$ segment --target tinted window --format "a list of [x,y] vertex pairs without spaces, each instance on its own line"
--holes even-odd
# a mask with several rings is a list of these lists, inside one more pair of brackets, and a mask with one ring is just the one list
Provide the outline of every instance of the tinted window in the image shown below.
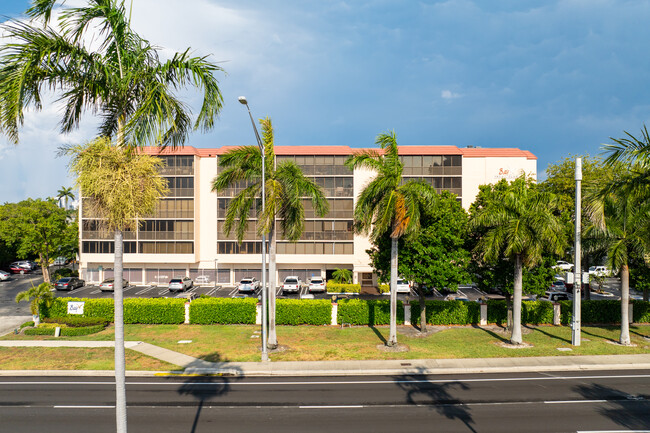
[[172,283],[178,283],[182,281],[179,279],[173,279],[169,282]]
[[295,279],[287,279],[286,278],[285,283],[292,284],[297,284],[298,281]]

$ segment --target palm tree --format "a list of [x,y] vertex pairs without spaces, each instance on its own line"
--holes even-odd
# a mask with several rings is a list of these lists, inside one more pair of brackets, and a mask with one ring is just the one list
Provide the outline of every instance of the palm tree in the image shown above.
[[74,200],[75,196],[73,192],[72,187],[61,187],[57,192],[57,199],[60,203],[63,198],[64,202],[64,209],[68,210],[68,199],[73,200]]
[[298,165],[292,161],[276,162],[272,121],[268,118],[260,119],[265,162],[266,201],[264,214],[261,214],[262,168],[262,157],[260,149],[256,146],[245,146],[230,150],[219,158],[219,174],[213,181],[212,191],[221,192],[243,182],[247,186],[231,200],[226,211],[226,219],[224,225],[224,232],[227,236],[234,230],[237,240],[241,243],[246,233],[249,222],[249,216],[253,212],[257,220],[257,235],[268,233],[269,249],[269,325],[268,347],[272,349],[278,346],[275,325],[276,250],[277,236],[277,223],[279,223],[284,240],[297,241],[304,231],[304,214],[303,198],[310,198],[316,214],[322,218],[329,210],[329,205],[320,187],[312,179],[305,177]]
[[337,268],[332,274],[332,276],[335,282],[348,284],[352,282],[353,273],[351,270],[343,268]]
[[378,173],[358,196],[354,211],[355,229],[358,233],[368,235],[371,241],[375,242],[386,232],[390,232],[391,242],[390,285],[390,335],[385,345],[394,347],[397,343],[397,329],[396,325],[397,309],[397,295],[396,289],[398,274],[398,241],[400,237],[415,234],[420,226],[420,217],[424,206],[432,205],[436,199],[436,191],[429,185],[422,182],[410,181],[402,183],[403,165],[400,161],[395,131],[378,135],[375,142],[382,151],[369,150],[357,152],[346,161],[346,165],[352,170],[359,168],[365,168]]
[[37,286],[33,286],[28,290],[18,293],[15,298],[15,302],[17,303],[24,300],[30,302],[30,310],[33,316],[35,326],[38,326],[40,322],[40,307],[42,303],[47,307],[51,306],[51,304],[54,298],[52,291],[53,287],[51,283],[47,282],[44,282]]
[[475,250],[482,261],[489,262],[500,260],[504,256],[514,262],[513,321],[510,342],[517,345],[522,343],[521,322],[521,304],[523,288],[523,266],[531,267],[542,261],[542,252],[546,251],[560,255],[566,245],[564,229],[556,212],[557,200],[552,194],[540,192],[531,180],[522,175],[510,184],[506,190],[495,195],[495,198],[478,209],[469,223],[469,229],[480,234]]
[[[87,6],[65,8],[59,16],[59,32],[48,25],[55,6],[63,6],[66,0],[34,0],[27,13],[35,22],[27,23],[14,20],[2,25],[9,42],[0,48],[0,131],[17,144],[25,110],[30,107],[42,109],[42,88],[58,92],[64,108],[60,123],[62,132],[67,133],[76,128],[87,109],[100,116],[99,136],[113,138],[116,145],[128,148],[149,144],[174,147],[183,145],[192,129],[211,129],[222,106],[222,96],[213,73],[223,70],[203,57],[191,57],[188,50],[173,55],[170,60],[160,61],[157,48],[132,30],[123,0],[87,0]],[[124,365],[122,283],[123,262],[122,227],[115,229],[115,355],[117,399],[116,407],[118,432],[126,432],[125,373]],[[193,122],[188,108],[173,92],[188,87],[203,89],[203,99],[200,111]],[[43,27],[36,26],[36,22],[43,22]]]
[[629,324],[629,302],[630,256],[635,253],[644,258],[650,251],[649,241],[650,237],[650,203],[645,196],[640,196],[634,180],[629,178],[636,176],[625,173],[625,167],[620,167],[616,171],[619,179],[613,181],[598,192],[586,197],[587,207],[587,213],[591,222],[586,231],[586,235],[591,236],[596,244],[606,249],[610,268],[620,271],[621,285],[621,329],[619,342],[623,345],[630,345]]

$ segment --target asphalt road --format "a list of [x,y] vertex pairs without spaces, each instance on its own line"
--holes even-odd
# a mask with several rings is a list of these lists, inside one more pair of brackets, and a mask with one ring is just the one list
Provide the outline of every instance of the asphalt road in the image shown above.
[[[319,432],[342,431],[367,432],[543,432],[650,431],[650,371],[591,371],[581,372],[444,376],[419,376],[323,378],[239,378],[235,377],[149,378],[127,378],[127,394],[129,431],[134,432]],[[38,431],[74,433],[114,431],[114,384],[110,378],[49,377],[1,377],[0,382],[0,416],[2,431],[31,432]]]

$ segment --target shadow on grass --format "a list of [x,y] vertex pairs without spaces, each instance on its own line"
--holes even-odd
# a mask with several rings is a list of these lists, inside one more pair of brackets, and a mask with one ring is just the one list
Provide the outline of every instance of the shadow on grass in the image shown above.
[[[203,406],[208,402],[218,402],[220,398],[231,392],[230,383],[234,380],[240,380],[242,374],[241,369],[228,366],[219,353],[210,353],[203,358],[212,360],[215,369],[228,367],[230,371],[228,375],[212,376],[195,376],[187,378],[183,378],[184,380],[177,390],[177,394],[190,396],[198,401],[197,410],[191,428],[190,433],[196,433],[197,431]],[[179,380],[173,377],[169,380]],[[185,368],[192,368],[191,364]]]
[[632,395],[617,389],[596,384],[589,385],[579,385],[573,389],[589,400],[606,400],[606,404],[602,405],[598,410],[599,413],[619,425],[632,431],[641,429],[645,432],[650,424],[650,396],[645,394],[637,395]]
[[566,343],[570,343],[573,341],[570,339],[564,338],[550,333],[545,330],[541,327],[537,327],[535,328],[528,328],[541,333],[553,339],[559,340]]
[[642,338],[646,338],[644,339],[650,338],[650,336],[644,333],[642,333],[640,332],[638,327],[634,326],[630,326],[629,330],[631,334],[634,334]]
[[503,336],[485,327],[480,326],[473,323],[472,327],[476,329],[480,329],[494,338],[504,343],[509,343],[510,339]]
[[[618,342],[618,339],[606,337],[606,336],[596,334],[592,332],[587,331],[583,328],[581,328],[581,333],[584,334],[588,335],[592,337],[600,339],[605,341]],[[603,326],[600,328],[612,330],[613,329],[619,329],[615,327],[611,327]]]
[[459,381],[454,381],[438,383],[433,383],[427,380],[423,369],[418,368],[416,372],[408,374],[394,376],[395,383],[401,390],[405,392],[405,403],[412,405],[424,405],[451,420],[458,420],[464,424],[470,431],[476,433],[474,426],[475,422],[472,417],[469,409],[458,396],[453,395],[452,393],[458,394],[463,391],[471,392],[470,387]]
[[385,338],[378,329],[374,326],[369,326],[375,334],[381,341],[384,344],[388,343],[387,342],[387,340]]

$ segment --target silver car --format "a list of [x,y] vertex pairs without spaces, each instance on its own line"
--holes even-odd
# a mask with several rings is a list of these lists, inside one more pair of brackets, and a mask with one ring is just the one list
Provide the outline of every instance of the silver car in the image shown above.
[[311,278],[309,283],[308,290],[310,293],[315,292],[325,292],[326,288],[326,284],[324,280],[322,278],[318,277],[315,277]]
[[[110,279],[106,279],[99,285],[100,291],[114,291],[114,278],[108,278]],[[126,289],[129,285],[129,284],[127,280],[123,279],[123,283],[122,287]]]
[[260,283],[256,278],[250,277],[248,278],[243,278],[238,285],[237,288],[239,293],[246,292],[254,292],[260,288]]
[[177,277],[179,278],[174,278],[170,280],[168,287],[170,292],[177,291],[184,291],[193,287],[193,280],[188,277]]

